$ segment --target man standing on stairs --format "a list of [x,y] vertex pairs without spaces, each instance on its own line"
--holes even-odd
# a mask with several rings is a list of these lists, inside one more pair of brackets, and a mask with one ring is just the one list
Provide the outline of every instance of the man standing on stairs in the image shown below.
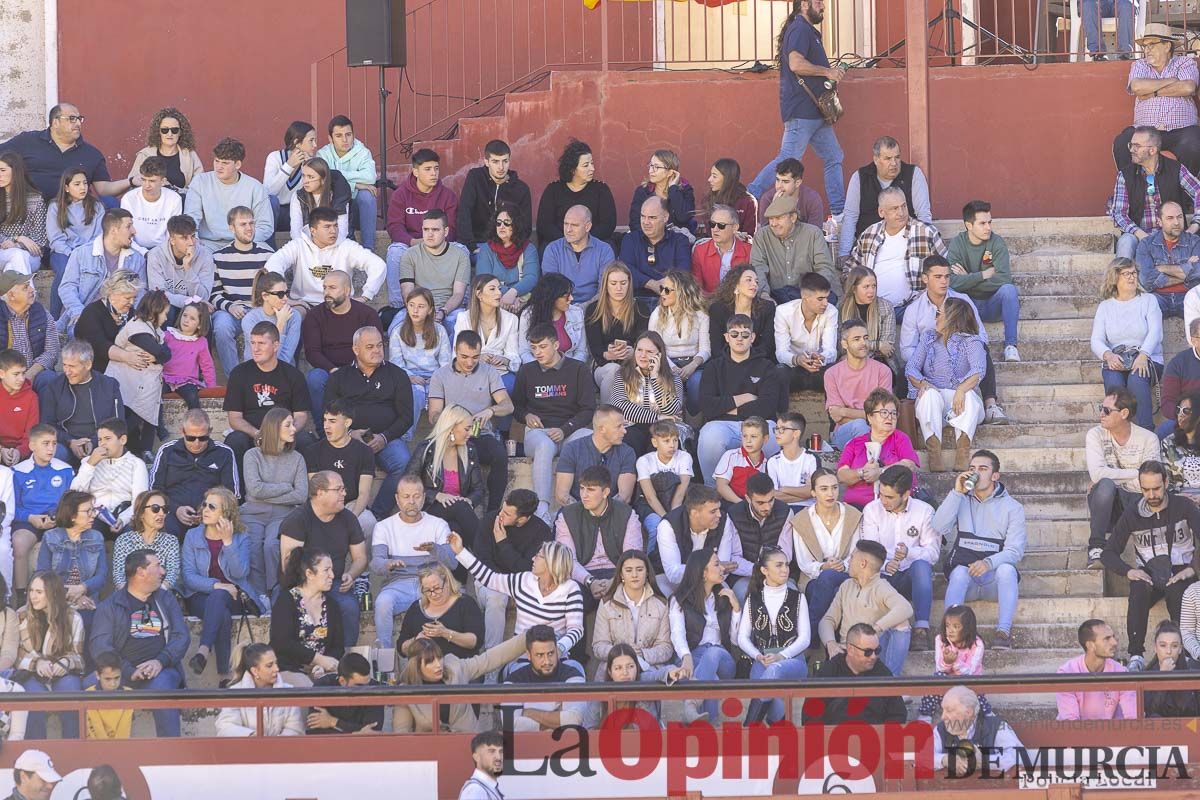
[[986,321],[1002,320],[1004,325],[1004,359],[1010,362],[1021,361],[1016,347],[1020,307],[1017,289],[1012,279],[1009,252],[1003,238],[992,232],[991,203],[976,200],[966,204],[963,209],[964,231],[958,234],[948,245],[948,259],[951,263],[950,289],[967,294],[975,306],[980,317]]
[[935,254],[925,258],[922,264],[921,277],[925,290],[914,298],[905,312],[899,336],[899,348],[902,361],[906,364],[914,354],[921,336],[925,331],[934,329],[948,297],[955,297],[969,303],[979,329],[979,334],[985,345],[985,371],[979,387],[985,408],[984,424],[1008,424],[1008,417],[996,399],[996,371],[988,347],[988,337],[978,309],[970,298],[950,288],[952,271],[949,261],[943,256]]
[[943,569],[948,579],[944,607],[949,608],[971,600],[999,601],[997,628],[989,646],[993,650],[1006,650],[1012,647],[1011,631],[1018,600],[1018,566],[1024,555],[1027,538],[1024,507],[1006,489],[999,480],[1000,464],[998,457],[989,450],[978,450],[972,458],[969,469],[957,476],[954,488],[946,497],[933,516],[932,527],[944,538],[954,537],[952,548],[945,560]]
[[1101,558],[1108,534],[1126,507],[1134,505],[1140,500],[1139,467],[1148,460],[1159,460],[1161,456],[1159,440],[1152,432],[1134,425],[1131,421],[1137,410],[1137,401],[1129,391],[1122,388],[1106,395],[1099,407],[1099,424],[1088,431],[1085,438],[1085,457],[1091,483],[1087,497],[1090,520],[1090,534],[1088,544],[1088,569],[1103,569]]
[[[1139,243],[1152,235],[1160,226],[1159,221],[1164,203],[1178,202],[1186,213],[1194,213],[1200,194],[1200,181],[1178,160],[1161,157],[1162,132],[1152,126],[1146,125],[1135,128],[1128,147],[1133,162],[1119,167],[1113,194],[1109,201],[1107,210],[1115,225],[1122,231],[1116,246],[1116,256],[1134,259]],[[1200,233],[1200,223],[1194,221],[1188,229],[1190,233]]]
[[[1065,692],[1056,694],[1057,719],[1061,721],[1129,719],[1137,719],[1137,706],[1136,693],[1132,690],[1112,691],[1101,690]],[[1060,674],[1126,673],[1127,669],[1113,658],[1117,650],[1117,640],[1111,627],[1101,619],[1089,619],[1082,623],[1078,630],[1078,641],[1084,652],[1060,666],[1056,672]]]
[[1160,306],[1163,317],[1185,317],[1187,310],[1186,298],[1190,289],[1200,284],[1200,238],[1191,229],[1185,230],[1185,214],[1181,205],[1173,200],[1163,204],[1160,217],[1161,228],[1137,243],[1135,259],[1142,287],[1153,293]]
[[[1140,501],[1126,507],[1105,546],[1102,557],[1104,568],[1129,580],[1129,599],[1127,613],[1130,658],[1128,664],[1129,671],[1141,671],[1145,665],[1143,656],[1150,608],[1161,599],[1165,599],[1170,618],[1178,624],[1184,591],[1197,577],[1193,562],[1196,535],[1200,532],[1200,508],[1180,495],[1167,495],[1168,478],[1165,466],[1157,460],[1150,460],[1139,465],[1137,478],[1141,494]],[[1122,556],[1131,536],[1138,566],[1131,568]]]

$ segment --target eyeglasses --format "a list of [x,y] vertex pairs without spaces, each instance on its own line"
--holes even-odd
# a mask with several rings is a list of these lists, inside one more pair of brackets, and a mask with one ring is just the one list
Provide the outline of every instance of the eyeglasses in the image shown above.
[[422,587],[421,592],[424,596],[432,597],[441,594],[445,588],[445,582],[435,587],[429,588]]
[[496,219],[496,227],[508,227],[512,228],[513,224],[512,220],[500,219]]
[[156,504],[149,504],[145,508],[156,514],[164,512],[166,509],[165,505],[154,503]]
[[208,435],[186,435],[185,433],[184,437],[187,442],[205,442],[209,441],[211,437]]
[[1154,146],[1148,143],[1145,144],[1130,142],[1127,148],[1131,151],[1135,151],[1141,149],[1148,149]]
[[675,290],[673,288],[666,286],[662,286],[659,290],[659,294],[664,296],[672,294]]
[[68,121],[72,123],[84,123],[85,117],[81,115],[70,115],[68,116],[59,116],[58,119]]
[[218,511],[221,510],[219,506],[209,501],[205,501],[202,505],[203,508],[214,511]]
[[160,134],[167,135],[178,135],[181,131],[181,127],[175,126],[177,127],[160,127]]
[[863,648],[857,645],[850,643],[848,643],[850,647],[853,647],[861,652],[863,656],[869,658],[877,655],[881,655],[883,649],[881,646],[873,648]]
[[98,510],[94,507],[88,507],[86,508],[80,508],[78,513],[81,513],[88,516],[95,516],[98,514]]
[[881,416],[886,419],[896,419],[899,413],[895,410],[880,409],[872,412],[872,414]]
[[724,231],[726,228],[731,227],[734,223],[726,223],[711,221],[710,226],[712,229]]
[[726,333],[727,336],[733,339],[749,339],[753,335],[753,331],[747,331],[743,330],[741,331],[731,331]]
[[271,295],[281,299],[287,296],[288,290],[282,290],[264,291],[263,294],[267,295]]
[[648,169],[652,171],[657,171],[666,169],[666,167],[652,162],[648,164]]
[[801,430],[800,428],[787,426],[777,426],[776,429],[777,432],[797,432]]

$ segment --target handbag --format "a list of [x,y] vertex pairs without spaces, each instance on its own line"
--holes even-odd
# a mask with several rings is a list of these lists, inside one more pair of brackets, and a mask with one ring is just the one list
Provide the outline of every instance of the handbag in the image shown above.
[[1122,371],[1128,372],[1132,371],[1133,363],[1140,354],[1139,348],[1126,345],[1119,345],[1111,349],[1112,353],[1122,360]]
[[825,90],[817,97],[803,78],[796,77],[801,86],[813,101],[825,122],[830,125],[835,125],[844,113],[844,109],[836,90],[836,83],[827,81]]

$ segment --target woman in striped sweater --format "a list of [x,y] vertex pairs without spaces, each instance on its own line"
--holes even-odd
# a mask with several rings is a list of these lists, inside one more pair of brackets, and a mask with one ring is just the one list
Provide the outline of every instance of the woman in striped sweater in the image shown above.
[[[631,355],[625,359],[603,398],[603,402],[613,405],[621,411],[627,423],[625,442],[640,456],[652,451],[649,428],[651,424],[661,420],[682,423],[684,392],[680,376],[673,373],[662,336],[652,331],[647,331],[638,336]],[[690,430],[680,429],[680,440],[685,441],[690,435]]]
[[[579,586],[571,577],[574,559],[570,550],[556,542],[545,542],[532,560],[531,571],[519,573],[499,573],[492,570],[465,548],[461,537],[453,531],[449,534],[448,541],[459,563],[466,568],[474,579],[489,589],[512,597],[516,605],[515,634],[521,634],[534,625],[545,624],[555,629],[560,655],[564,658],[581,643],[584,634],[583,599]],[[571,662],[583,673],[579,662]]]

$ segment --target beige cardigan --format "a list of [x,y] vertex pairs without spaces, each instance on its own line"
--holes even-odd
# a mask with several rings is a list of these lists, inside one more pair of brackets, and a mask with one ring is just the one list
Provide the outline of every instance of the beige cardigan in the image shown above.
[[[204,167],[196,151],[181,147],[179,151],[180,159],[180,168],[184,176],[186,186],[190,184],[195,176],[203,172]],[[140,167],[147,157],[157,155],[157,148],[153,146],[147,146],[138,151],[135,156],[129,175],[130,179],[139,174]]]
[[[445,654],[443,658],[444,681],[446,686],[467,684],[479,677],[499,669],[520,657],[525,651],[525,636],[523,632],[502,643],[471,658],[463,659],[451,654]],[[402,704],[393,707],[393,732],[432,732],[432,704]],[[471,703],[451,705],[448,731],[454,733],[477,733],[478,719]]]
[[[818,545],[810,514],[811,509],[807,508],[793,515],[792,524],[793,552],[798,563],[801,559],[799,544],[803,544],[808,553],[815,559],[821,558],[821,549]],[[862,515],[856,508],[846,503],[842,503],[845,517],[843,522],[841,538],[835,556],[841,560],[845,561],[859,535]],[[794,574],[799,590],[803,592],[811,578],[799,568]]]
[[[20,644],[17,668],[24,670],[35,671],[34,663],[39,659],[47,658],[46,653],[56,649],[53,639],[53,632],[48,630],[40,647],[35,647],[30,637],[26,614],[22,613],[19,625]],[[84,667],[83,653],[84,641],[84,627],[82,619],[78,612],[71,610],[71,618],[72,642],[69,650],[57,662],[72,674],[82,674]]]
[[612,599],[601,602],[595,616],[592,640],[593,656],[601,662],[598,666],[596,680],[604,680],[605,663],[610,652],[616,644],[623,643],[633,646],[650,666],[655,667],[670,663],[675,656],[671,639],[667,604],[653,593],[643,601],[639,611],[636,629],[624,590],[619,585]]

